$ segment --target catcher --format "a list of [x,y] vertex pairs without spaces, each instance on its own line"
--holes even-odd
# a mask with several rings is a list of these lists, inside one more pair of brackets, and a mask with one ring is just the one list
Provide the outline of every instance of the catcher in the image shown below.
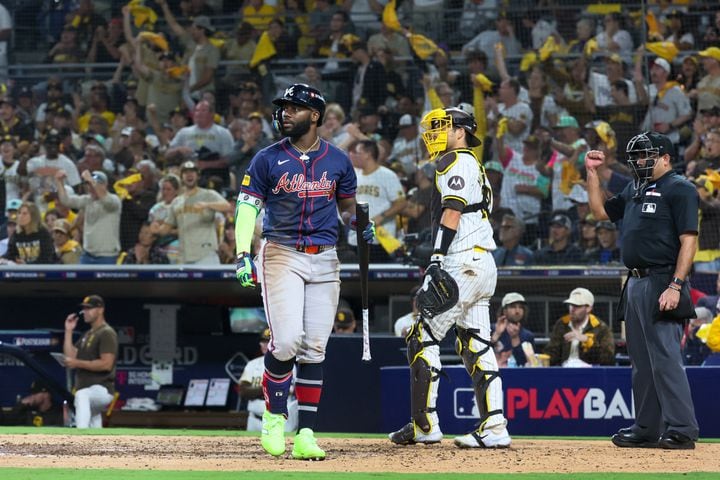
[[419,443],[428,444],[441,442],[442,436],[436,406],[440,369],[439,344],[453,325],[457,334],[456,349],[471,377],[480,418],[478,427],[474,432],[454,438],[455,445],[462,448],[507,448],[511,442],[503,412],[503,392],[497,364],[491,344],[489,301],[496,287],[497,271],[491,252],[496,248],[488,215],[492,208],[492,191],[483,166],[471,149],[482,143],[475,135],[477,126],[473,116],[455,107],[431,110],[422,120],[423,139],[432,160],[437,157],[431,215],[435,233],[434,250],[421,287],[416,296],[420,316],[406,337],[411,375],[411,422],[388,436],[393,443],[404,445]]

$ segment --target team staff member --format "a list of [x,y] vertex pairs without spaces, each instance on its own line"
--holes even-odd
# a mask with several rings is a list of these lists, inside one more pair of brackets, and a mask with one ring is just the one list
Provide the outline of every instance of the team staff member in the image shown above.
[[102,414],[114,398],[116,363],[118,349],[118,341],[116,332],[105,320],[105,302],[99,295],[91,295],[84,298],[80,305],[82,309],[82,318],[91,328],[73,345],[72,337],[80,316],[74,313],[68,315],[65,321],[65,330],[63,348],[66,368],[75,369],[75,420],[77,428],[102,428]]
[[614,222],[623,218],[622,261],[631,271],[625,287],[623,300],[628,352],[632,362],[632,383],[636,412],[635,425],[621,430],[611,438],[618,447],[660,447],[670,449],[692,449],[699,432],[680,348],[684,319],[695,316],[686,282],[697,247],[698,223],[698,194],[694,186],[671,169],[673,144],[665,135],[647,131],[632,138],[627,145],[628,161],[633,171],[634,181],[620,193],[607,200],[603,197],[597,170],[604,160],[604,153],[593,150],[586,155],[587,182],[590,204],[593,214],[599,221],[609,219]]
[[[292,455],[295,459],[322,460],[326,454],[317,444],[313,432],[322,389],[326,345],[332,330],[339,297],[339,263],[335,248],[338,237],[338,207],[345,222],[350,224],[355,210],[356,176],[348,155],[319,137],[317,130],[325,112],[325,101],[319,91],[304,84],[294,84],[287,88],[282,96],[272,102],[280,108],[273,115],[284,138],[257,153],[242,181],[236,209],[237,276],[243,287],[254,287],[258,280],[261,284],[264,304],[271,335],[269,350],[265,357],[265,371],[262,384],[267,409],[263,416],[261,442],[264,449],[274,457],[285,453],[284,427],[288,413],[287,403],[293,376],[293,367],[297,362],[296,395],[299,405],[299,430],[294,440]],[[265,210],[263,225],[263,241],[258,257],[258,273],[249,253],[256,217],[263,206]],[[375,236],[372,221],[362,235],[369,241]]]
[[491,342],[489,303],[496,287],[497,271],[491,251],[496,248],[488,215],[492,208],[492,191],[483,166],[471,149],[482,144],[475,134],[477,125],[473,116],[455,107],[429,111],[422,120],[424,142],[432,159],[441,154],[436,163],[436,176],[431,207],[433,227],[436,231],[430,269],[434,263],[453,277],[459,289],[459,300],[452,308],[431,318],[420,317],[406,337],[411,374],[411,422],[388,436],[395,444],[438,443],[442,438],[436,406],[440,369],[439,344],[453,325],[457,334],[456,348],[471,378],[480,415],[478,430],[454,439],[454,443],[461,448],[491,448],[508,447],[511,442],[503,412],[503,392],[496,359]]

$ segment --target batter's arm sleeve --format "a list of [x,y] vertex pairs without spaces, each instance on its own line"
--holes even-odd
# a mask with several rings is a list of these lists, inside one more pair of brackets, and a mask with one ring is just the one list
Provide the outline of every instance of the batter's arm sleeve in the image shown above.
[[[238,198],[235,215],[236,254],[240,254],[244,252],[250,252],[253,235],[255,228],[255,222],[261,207],[261,203],[260,199],[254,198],[245,200],[244,197],[248,197],[248,195],[241,193]],[[253,205],[252,200],[258,203]]]

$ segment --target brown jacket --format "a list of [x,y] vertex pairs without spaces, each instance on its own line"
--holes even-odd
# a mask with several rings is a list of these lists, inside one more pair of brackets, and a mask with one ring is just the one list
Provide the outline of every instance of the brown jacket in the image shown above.
[[[586,363],[596,365],[615,365],[615,346],[613,334],[608,325],[590,313],[588,322],[582,333],[588,337],[587,341],[579,344],[579,358]],[[569,357],[572,344],[564,339],[564,335],[571,331],[570,317],[567,313],[557,321],[551,334],[549,343],[545,348],[544,353],[550,355],[550,366],[559,366]]]

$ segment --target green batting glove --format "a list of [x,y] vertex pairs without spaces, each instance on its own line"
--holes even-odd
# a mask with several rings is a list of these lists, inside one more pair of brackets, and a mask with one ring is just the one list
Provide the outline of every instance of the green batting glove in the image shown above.
[[240,282],[242,287],[248,288],[252,288],[256,287],[257,277],[257,271],[251,256],[248,252],[241,252],[236,259],[236,277]]

